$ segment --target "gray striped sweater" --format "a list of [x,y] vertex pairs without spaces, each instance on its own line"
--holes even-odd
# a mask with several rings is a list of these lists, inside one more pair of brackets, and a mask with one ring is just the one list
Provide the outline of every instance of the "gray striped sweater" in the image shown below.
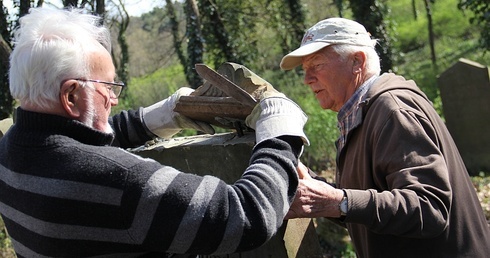
[[[16,123],[0,141],[0,211],[17,253],[18,257],[89,257],[93,256],[132,257],[165,257],[166,253],[209,254],[222,254],[254,249],[265,243],[279,228],[293,198],[298,183],[295,167],[302,144],[300,137],[280,137],[265,141],[254,148],[249,166],[240,179],[230,186],[216,177],[207,176],[203,177],[181,172],[150,159],[145,159],[132,154],[121,148],[112,146],[113,136],[93,130],[76,121],[56,116],[25,111],[19,108]],[[114,116],[111,122],[117,135],[115,142],[124,147],[134,146],[150,139],[142,125],[138,110]]]

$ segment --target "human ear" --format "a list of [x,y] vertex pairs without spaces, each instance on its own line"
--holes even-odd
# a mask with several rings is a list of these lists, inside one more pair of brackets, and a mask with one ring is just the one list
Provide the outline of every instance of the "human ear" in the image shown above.
[[366,64],[366,55],[364,52],[358,51],[360,52],[355,52],[353,55],[353,73],[361,73],[361,71],[365,68]]
[[78,81],[74,80],[68,80],[63,82],[60,89],[60,102],[63,108],[69,117],[76,118],[80,117],[81,112],[78,106],[80,99],[80,92],[81,86]]

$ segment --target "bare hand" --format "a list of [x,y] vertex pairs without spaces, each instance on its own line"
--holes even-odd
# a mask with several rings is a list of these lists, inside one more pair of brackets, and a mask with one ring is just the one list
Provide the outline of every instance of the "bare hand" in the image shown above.
[[300,162],[297,168],[298,175],[300,179],[295,198],[285,218],[285,219],[300,218],[331,217],[340,217],[340,213],[339,204],[343,197],[343,191],[321,181],[315,179],[310,176],[308,172],[308,168]]

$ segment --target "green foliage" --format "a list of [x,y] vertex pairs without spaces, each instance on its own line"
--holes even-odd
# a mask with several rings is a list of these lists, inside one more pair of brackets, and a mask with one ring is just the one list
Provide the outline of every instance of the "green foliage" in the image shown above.
[[[420,33],[426,30],[427,26],[425,21],[421,19],[415,20],[410,20],[410,25],[402,23],[398,23],[398,25],[396,28],[396,33],[395,37],[394,46],[404,53],[416,50],[422,48],[427,42],[427,33]],[[393,12],[393,16],[397,15]]]
[[[274,14],[281,14],[277,9],[284,8],[284,4],[269,0],[265,10],[250,10],[261,1],[247,3],[226,1],[214,11],[222,15],[223,21],[227,21],[227,31],[233,34],[232,46],[237,53],[245,56],[239,61],[270,82],[277,88],[288,95],[301,106],[309,118],[305,131],[312,144],[305,149],[304,162],[313,167],[322,169],[335,163],[335,147],[334,143],[338,136],[336,125],[336,116],[334,112],[322,110],[308,87],[303,84],[302,75],[292,71],[286,72],[277,69],[279,61],[282,57],[283,43],[276,34],[283,30],[287,30],[285,20]],[[385,18],[390,20],[390,35],[396,35],[394,43],[395,52],[400,53],[394,71],[416,82],[433,102],[438,111],[442,116],[442,106],[437,85],[437,74],[455,63],[461,56],[485,64],[489,64],[489,57],[482,54],[477,42],[478,28],[470,25],[466,17],[457,8],[457,0],[437,0],[432,7],[436,40],[438,67],[434,67],[431,62],[428,44],[427,19],[423,1],[416,1],[417,18],[410,12],[411,0],[391,0],[386,3],[390,10]],[[176,89],[187,84],[184,78],[182,69],[173,62],[161,68],[156,72],[144,77],[133,78],[130,82],[127,99],[132,101],[120,101],[121,107],[135,107],[148,105],[167,96]],[[213,49],[212,44],[208,40],[205,54],[207,62],[218,63],[225,60],[220,56],[220,49]],[[310,10],[305,19],[311,24],[318,22],[312,15],[318,15],[315,11],[319,4],[313,1],[304,1],[305,10]],[[245,7],[239,11],[231,11],[237,4]],[[324,14],[336,15],[334,10],[324,10]],[[264,18],[262,11],[271,14],[272,18]],[[147,22],[152,17],[144,16]],[[194,134],[186,131],[183,135]],[[232,30],[232,25],[239,29]],[[254,49],[254,55],[249,53]]]
[[488,0],[460,0],[460,4],[457,6],[463,10],[467,9],[472,11],[475,15],[469,21],[473,24],[478,24],[482,26],[480,42],[482,47],[488,51],[490,48],[490,5]]
[[[140,17],[132,17],[126,33],[126,37],[129,45],[130,62],[128,66],[130,78],[145,76],[152,73],[161,68],[173,65],[178,63],[178,51],[174,48],[172,32],[173,29],[171,21],[163,8],[155,8],[149,13],[145,14]],[[181,3],[177,2],[173,5],[176,6],[175,20],[180,21],[184,17]],[[120,51],[118,45],[114,44],[115,52]],[[176,41],[183,40],[180,36]],[[181,25],[186,24],[181,21]],[[114,36],[116,33],[111,31]],[[179,27],[183,30],[183,26]]]
[[12,258],[16,257],[13,247],[5,227],[4,224],[3,220],[0,215],[0,257],[7,258]]
[[477,192],[478,197],[483,209],[485,215],[488,221],[490,221],[490,173],[481,171],[479,175],[471,178],[474,186]]
[[200,1],[199,6],[201,13],[201,17],[203,36],[205,39],[205,59],[208,63],[212,63],[215,68],[224,62],[230,61],[240,63],[248,63],[256,57],[257,53],[256,48],[257,36],[256,24],[260,22],[259,15],[260,5],[260,1],[222,0],[214,1]]
[[135,109],[135,108],[148,106],[154,103],[166,98],[175,92],[179,88],[188,86],[187,85],[182,66],[178,65],[175,65],[160,69],[146,76],[132,78],[127,88],[123,90],[122,95],[123,97],[119,99],[119,104],[112,108],[112,114],[116,114],[125,109]]
[[[295,48],[300,45],[304,32],[307,28],[305,21],[305,16],[304,9],[299,0],[292,0],[290,1],[267,1],[266,6],[265,4],[266,12],[270,15],[266,15],[264,25],[266,25],[265,29],[269,28],[267,35],[269,35],[266,45],[270,47],[270,45],[276,45],[276,51],[282,55],[287,54],[290,50]],[[283,22],[286,20],[290,22]]]
[[346,228],[342,227],[338,225],[326,218],[315,218],[316,226],[316,230],[319,238],[319,242],[322,248],[325,252],[329,254],[327,257],[355,258],[356,256],[349,238]]
[[364,0],[349,0],[350,8],[352,11],[354,20],[355,20],[364,25],[365,28],[371,33],[373,37],[378,39],[382,43],[377,45],[376,49],[380,58],[381,70],[383,72],[391,71],[393,67],[393,40],[389,32],[390,24],[389,19],[385,19],[389,12],[389,8],[385,1],[373,0],[368,1]]
[[278,90],[285,94],[300,106],[308,117],[308,121],[305,126],[304,130],[312,145],[306,147],[302,159],[303,162],[316,171],[322,170],[332,166],[335,162],[336,150],[334,143],[338,136],[338,132],[336,120],[336,113],[331,111],[323,110],[319,105],[310,88],[303,83],[302,75],[291,71],[286,72],[278,70],[266,72],[261,76],[272,84]]
[[435,47],[437,59],[437,66],[432,65],[430,58],[430,51],[428,43],[427,18],[425,14],[425,8],[422,1],[416,1],[416,6],[417,18],[406,7],[411,5],[411,0],[389,0],[392,9],[390,18],[396,25],[394,31],[397,39],[394,46],[399,49],[400,54],[395,69],[397,73],[415,81],[419,86],[433,102],[438,112],[442,115],[442,106],[439,94],[437,82],[437,77],[440,73],[456,63],[458,59],[463,57],[486,65],[490,64],[490,55],[485,55],[484,50],[479,47],[478,40],[478,35],[480,28],[471,25],[466,16],[457,7],[458,0],[443,0],[435,1],[432,7],[432,11],[435,37]]

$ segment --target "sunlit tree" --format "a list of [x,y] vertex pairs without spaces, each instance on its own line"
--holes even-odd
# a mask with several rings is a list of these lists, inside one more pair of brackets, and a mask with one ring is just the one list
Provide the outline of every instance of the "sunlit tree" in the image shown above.
[[483,48],[490,51],[490,4],[488,0],[460,0],[458,7],[463,10],[469,10],[473,12],[474,16],[469,19],[472,24],[476,24],[482,26],[481,33],[480,41]]
[[392,40],[388,30],[389,25],[385,18],[388,11],[388,7],[383,1],[377,0],[350,0],[350,6],[355,20],[365,26],[367,30],[372,34],[374,38],[378,39],[380,43],[376,47],[381,59],[381,68],[383,72],[390,71],[393,67]]

